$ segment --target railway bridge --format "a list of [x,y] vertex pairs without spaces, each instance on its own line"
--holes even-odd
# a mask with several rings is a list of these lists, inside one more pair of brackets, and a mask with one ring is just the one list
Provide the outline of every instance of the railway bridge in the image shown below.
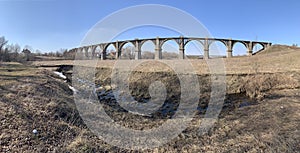
[[[162,47],[164,43],[170,40],[174,40],[177,44],[179,49],[178,54],[178,59],[185,59],[185,46],[192,41],[198,41],[202,45],[204,49],[203,58],[208,59],[210,51],[209,50],[210,46],[215,42],[220,42],[225,45],[227,49],[227,53],[226,57],[229,58],[233,56],[233,48],[236,43],[240,43],[244,45],[247,49],[247,55],[249,56],[253,55],[254,46],[258,44],[262,46],[262,51],[273,45],[269,42],[256,41],[242,40],[229,39],[211,38],[185,37],[181,36],[179,37],[170,37],[162,38],[158,37],[154,38],[138,39],[118,41],[102,43],[74,48],[69,51],[72,51],[82,53],[83,56],[88,59],[93,58],[99,57],[103,60],[105,60],[107,56],[107,50],[110,45],[114,46],[116,50],[115,59],[119,59],[122,53],[122,49],[126,43],[131,43],[134,47],[134,59],[138,60],[141,59],[142,52],[141,49],[145,42],[150,41],[155,45],[155,59],[162,59]],[[98,53],[96,53],[96,48],[100,48],[101,51]]]

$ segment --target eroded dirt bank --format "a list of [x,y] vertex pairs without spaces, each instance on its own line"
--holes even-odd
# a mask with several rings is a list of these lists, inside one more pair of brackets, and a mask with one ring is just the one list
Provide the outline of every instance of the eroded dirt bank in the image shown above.
[[[300,134],[298,130],[300,124],[299,119],[299,82],[300,74],[296,72],[279,72],[275,73],[233,74],[226,74],[226,95],[222,111],[216,124],[206,135],[202,136],[197,135],[203,115],[204,115],[209,101],[211,89],[211,79],[215,79],[208,74],[197,75],[201,93],[196,115],[191,124],[179,137],[173,140],[165,146],[155,149],[155,151],[173,151],[204,152],[208,151],[219,152],[242,152],[246,151],[255,152],[259,151],[266,152],[296,152],[300,149],[298,145]],[[104,106],[107,113],[118,123],[123,126],[134,129],[142,130],[154,128],[159,126],[173,115],[178,107],[180,99],[180,81],[175,73],[171,71],[155,72],[150,72],[132,71],[128,80],[131,94],[138,102],[146,102],[150,97],[148,90],[151,83],[158,80],[164,83],[166,86],[168,94],[164,106],[150,117],[141,116],[130,113],[120,107],[114,98],[104,98],[100,101]],[[111,92],[114,87],[111,82],[112,68],[96,68],[95,83],[101,85],[99,99],[102,97],[111,96]],[[86,66],[82,68],[87,72]],[[70,69],[66,72],[70,73]]]

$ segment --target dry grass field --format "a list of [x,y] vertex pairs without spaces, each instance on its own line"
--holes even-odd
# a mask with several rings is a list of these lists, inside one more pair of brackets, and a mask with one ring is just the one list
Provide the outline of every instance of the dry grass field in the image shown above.
[[[202,136],[197,135],[201,120],[201,114],[195,117],[187,129],[177,137],[165,145],[151,150],[132,150],[115,147],[101,140],[88,129],[78,114],[73,98],[73,93],[66,82],[45,67],[50,66],[72,65],[74,61],[37,61],[29,65],[22,65],[18,63],[0,63],[0,152],[300,152],[300,49],[286,46],[273,46],[269,50],[250,57],[235,57],[228,59],[222,59],[226,71],[227,94],[223,109],[215,126],[206,134]],[[133,84],[144,79],[142,73],[152,74],[155,79],[155,73],[172,71],[168,67],[153,61],[146,61],[135,69],[138,75],[133,81]],[[109,74],[116,61],[98,61],[97,66],[100,71],[96,75],[98,81],[105,83],[105,79],[109,79]],[[205,60],[189,60],[195,71],[199,76],[210,73]],[[130,115],[121,113],[114,118],[120,122],[124,119],[123,125],[135,128],[143,129],[141,122],[133,122]],[[240,107],[245,98],[254,102],[246,106]],[[79,62],[84,66],[89,66],[89,60]],[[38,131],[37,135],[32,133],[34,129]],[[215,59],[209,59],[212,64]],[[177,61],[165,61],[172,63]]]
[[[300,56],[300,48],[279,45],[275,45],[269,49],[254,56],[243,56],[235,57],[228,59],[229,58],[215,59],[209,59],[213,62],[215,60],[220,61],[220,60],[224,62],[224,66],[227,74],[233,74],[238,73],[236,74],[255,73],[271,73],[291,71],[300,71],[300,66],[299,68],[300,62],[299,58]],[[199,59],[192,59],[187,61],[189,61],[193,67],[196,73],[200,74],[205,73],[211,73],[208,69],[207,61]],[[75,63],[79,63],[85,66],[94,66],[101,67],[113,68],[116,61],[114,60],[108,60],[102,61],[100,59],[94,62],[98,64],[94,65],[91,65],[91,62],[88,60],[84,60],[76,62]],[[39,66],[46,66],[48,65],[53,66],[58,65],[56,66],[63,65],[74,65],[74,60],[59,60],[57,61],[36,61],[32,63],[32,65]],[[138,67],[142,69],[141,71],[167,71],[164,69],[162,69],[160,63],[150,60],[142,60],[146,62],[141,66]],[[173,63],[176,61],[168,60],[163,60],[163,62],[169,63]]]

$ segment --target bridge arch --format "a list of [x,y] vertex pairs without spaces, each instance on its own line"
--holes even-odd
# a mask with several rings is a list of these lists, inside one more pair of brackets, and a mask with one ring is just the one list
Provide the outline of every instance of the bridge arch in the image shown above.
[[179,46],[177,41],[176,40],[171,38],[172,39],[164,39],[162,43],[161,42],[162,55],[162,59],[178,59],[179,53]]
[[103,55],[101,55],[103,50],[100,45],[96,45],[94,51],[94,56],[99,58]]
[[234,46],[234,45],[238,43],[243,44],[246,49],[247,47],[248,49],[249,45],[247,42],[243,41],[234,41],[232,45],[233,48]]
[[78,59],[84,59],[85,55],[85,48],[83,47],[81,47],[77,49],[78,54],[77,52],[76,57]]
[[122,42],[119,47],[119,49],[121,52],[120,59],[134,59],[135,57],[135,44],[133,42],[129,41],[124,41],[126,42]]
[[[173,54],[177,54],[180,59],[184,58],[184,53],[189,54],[188,48],[186,52],[184,47],[188,47],[188,42],[194,41],[198,42],[203,46],[204,50],[204,54],[205,58],[209,57],[209,53],[214,54],[210,49],[212,44],[216,42],[220,42],[224,45],[218,45],[221,46],[226,45],[227,57],[232,57],[232,54],[237,55],[241,55],[245,54],[250,55],[261,50],[267,49],[272,44],[268,42],[255,41],[237,40],[227,39],[211,38],[189,37],[185,37],[182,36],[178,37],[158,38],[160,37],[145,39],[138,39],[112,42],[93,45],[83,46],[78,48],[74,48],[74,51],[81,53],[77,57],[82,56],[83,60],[90,56],[95,57],[95,52],[96,48],[100,47],[102,51],[101,54],[107,55],[103,53],[114,53],[115,57],[110,59],[115,59],[120,57],[122,48],[129,43],[134,47],[135,55],[135,59],[141,59],[141,49],[144,43],[148,41],[152,42],[155,46],[155,59],[162,59],[162,48],[166,53],[165,45],[167,42],[173,42],[171,51]],[[224,54],[224,53],[222,48],[222,53],[220,54]],[[177,47],[179,49],[173,49]],[[247,51],[240,51],[245,50]]]
[[203,58],[204,50],[204,45],[202,41],[200,40],[194,39],[190,39],[186,41],[184,46],[185,50],[185,58],[190,59],[196,59]]
[[176,43],[179,47],[179,44],[177,40],[178,39],[172,38],[166,38],[162,40],[161,39],[160,44],[161,49],[165,43],[171,41],[177,42]]
[[104,44],[103,51],[107,52],[109,47],[110,49],[111,47],[112,46],[116,51],[116,46],[115,45],[112,41],[111,43],[108,43]]
[[228,48],[228,41],[221,39],[213,39],[209,41],[209,45],[213,44],[214,43],[221,43]]
[[202,45],[203,47],[204,45],[203,40],[195,38],[188,38],[185,42],[184,46],[188,44],[188,43],[192,41],[196,41]]
[[226,43],[224,41],[220,40],[211,40],[209,44],[209,50],[210,56],[211,58],[220,57],[225,57],[227,56],[227,52],[228,48]]
[[87,52],[86,50],[86,59],[92,59],[93,55],[93,51],[94,47],[92,46],[90,46],[86,48]]
[[116,44],[111,43],[107,43],[109,44],[106,44],[103,50],[104,55],[105,53],[106,59],[116,59],[116,55],[117,49],[115,45]]
[[264,44],[258,42],[254,42],[253,45],[253,50],[252,48],[253,52],[254,53],[255,53],[265,49],[265,48]]
[[141,39],[140,45],[141,47],[146,43],[150,41],[151,42],[155,45],[155,41],[157,40],[153,39],[143,39],[142,41]]
[[119,49],[123,49],[121,48],[125,47],[129,45],[133,45],[131,46],[135,47],[135,43],[132,41],[122,41],[124,42],[120,42],[119,45]]
[[154,42],[151,40],[145,40],[147,41],[142,41],[140,45],[141,45],[141,53],[142,59],[155,59],[155,42]]
[[234,42],[232,46],[232,50],[233,56],[246,56],[248,51],[248,46],[245,42],[241,41],[238,41]]
[[82,50],[82,59],[87,59],[88,55],[89,47],[83,47]]

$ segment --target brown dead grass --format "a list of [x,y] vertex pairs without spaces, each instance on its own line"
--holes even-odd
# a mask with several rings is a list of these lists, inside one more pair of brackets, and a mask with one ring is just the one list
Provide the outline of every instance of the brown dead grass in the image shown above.
[[[223,61],[225,69],[226,69],[225,74],[243,74],[266,73],[288,72],[300,71],[300,59],[299,61],[300,54],[300,50],[299,48],[277,45],[270,48],[270,49],[257,55],[251,56],[245,56],[229,58],[215,59],[209,59],[210,63],[218,62]],[[140,60],[144,62],[136,71],[151,72],[169,71],[169,68],[162,66],[166,65],[158,61],[148,60]],[[100,68],[114,68],[116,61],[114,60],[107,60],[103,61],[99,60],[94,61],[88,60],[79,60],[74,64],[80,64],[80,66],[92,67],[96,66]],[[194,69],[197,74],[204,74],[211,73],[209,70],[210,65],[205,60],[197,59],[188,60]],[[73,65],[74,61],[70,60],[65,60],[63,61],[60,60],[56,61],[36,61],[31,64],[38,66],[50,66],[69,65]],[[161,60],[171,65],[179,63],[184,61],[165,60]],[[92,63],[97,63],[94,65],[90,64]]]
[[[72,92],[64,82],[48,71],[13,63],[1,63],[0,72],[0,152],[299,152],[300,136],[300,90],[299,86],[300,78],[300,52],[296,49],[283,51],[271,52],[250,57],[241,57],[229,59],[223,59],[225,63],[227,76],[227,94],[246,94],[250,97],[260,99],[255,104],[245,107],[240,107],[236,105],[222,114],[213,129],[203,136],[197,135],[202,116],[196,116],[188,128],[176,138],[164,146],[150,150],[141,150],[137,151],[127,150],[110,145],[101,140],[87,129],[80,118],[73,101]],[[115,61],[98,61],[99,71],[96,77],[109,83],[109,75],[103,75],[103,73],[109,74]],[[152,61],[148,61],[137,70],[150,72],[165,71],[160,65]],[[208,73],[206,62],[202,60],[190,60],[198,74]],[[71,65],[74,61],[48,61],[46,62],[35,62],[34,65]],[[40,132],[36,137],[32,133],[33,128]],[[239,99],[234,101],[238,104],[246,99]],[[87,67],[89,61],[83,61]],[[138,78],[134,80],[143,80]]]
[[249,74],[245,76],[240,76],[236,75],[229,77],[228,76],[227,84],[228,92],[233,94],[236,93],[246,93],[247,96],[251,98],[262,99],[267,95],[269,91],[273,90],[290,89],[295,89],[300,87],[299,81],[298,78],[293,77],[293,74],[286,72],[288,73],[277,73],[255,74]]

